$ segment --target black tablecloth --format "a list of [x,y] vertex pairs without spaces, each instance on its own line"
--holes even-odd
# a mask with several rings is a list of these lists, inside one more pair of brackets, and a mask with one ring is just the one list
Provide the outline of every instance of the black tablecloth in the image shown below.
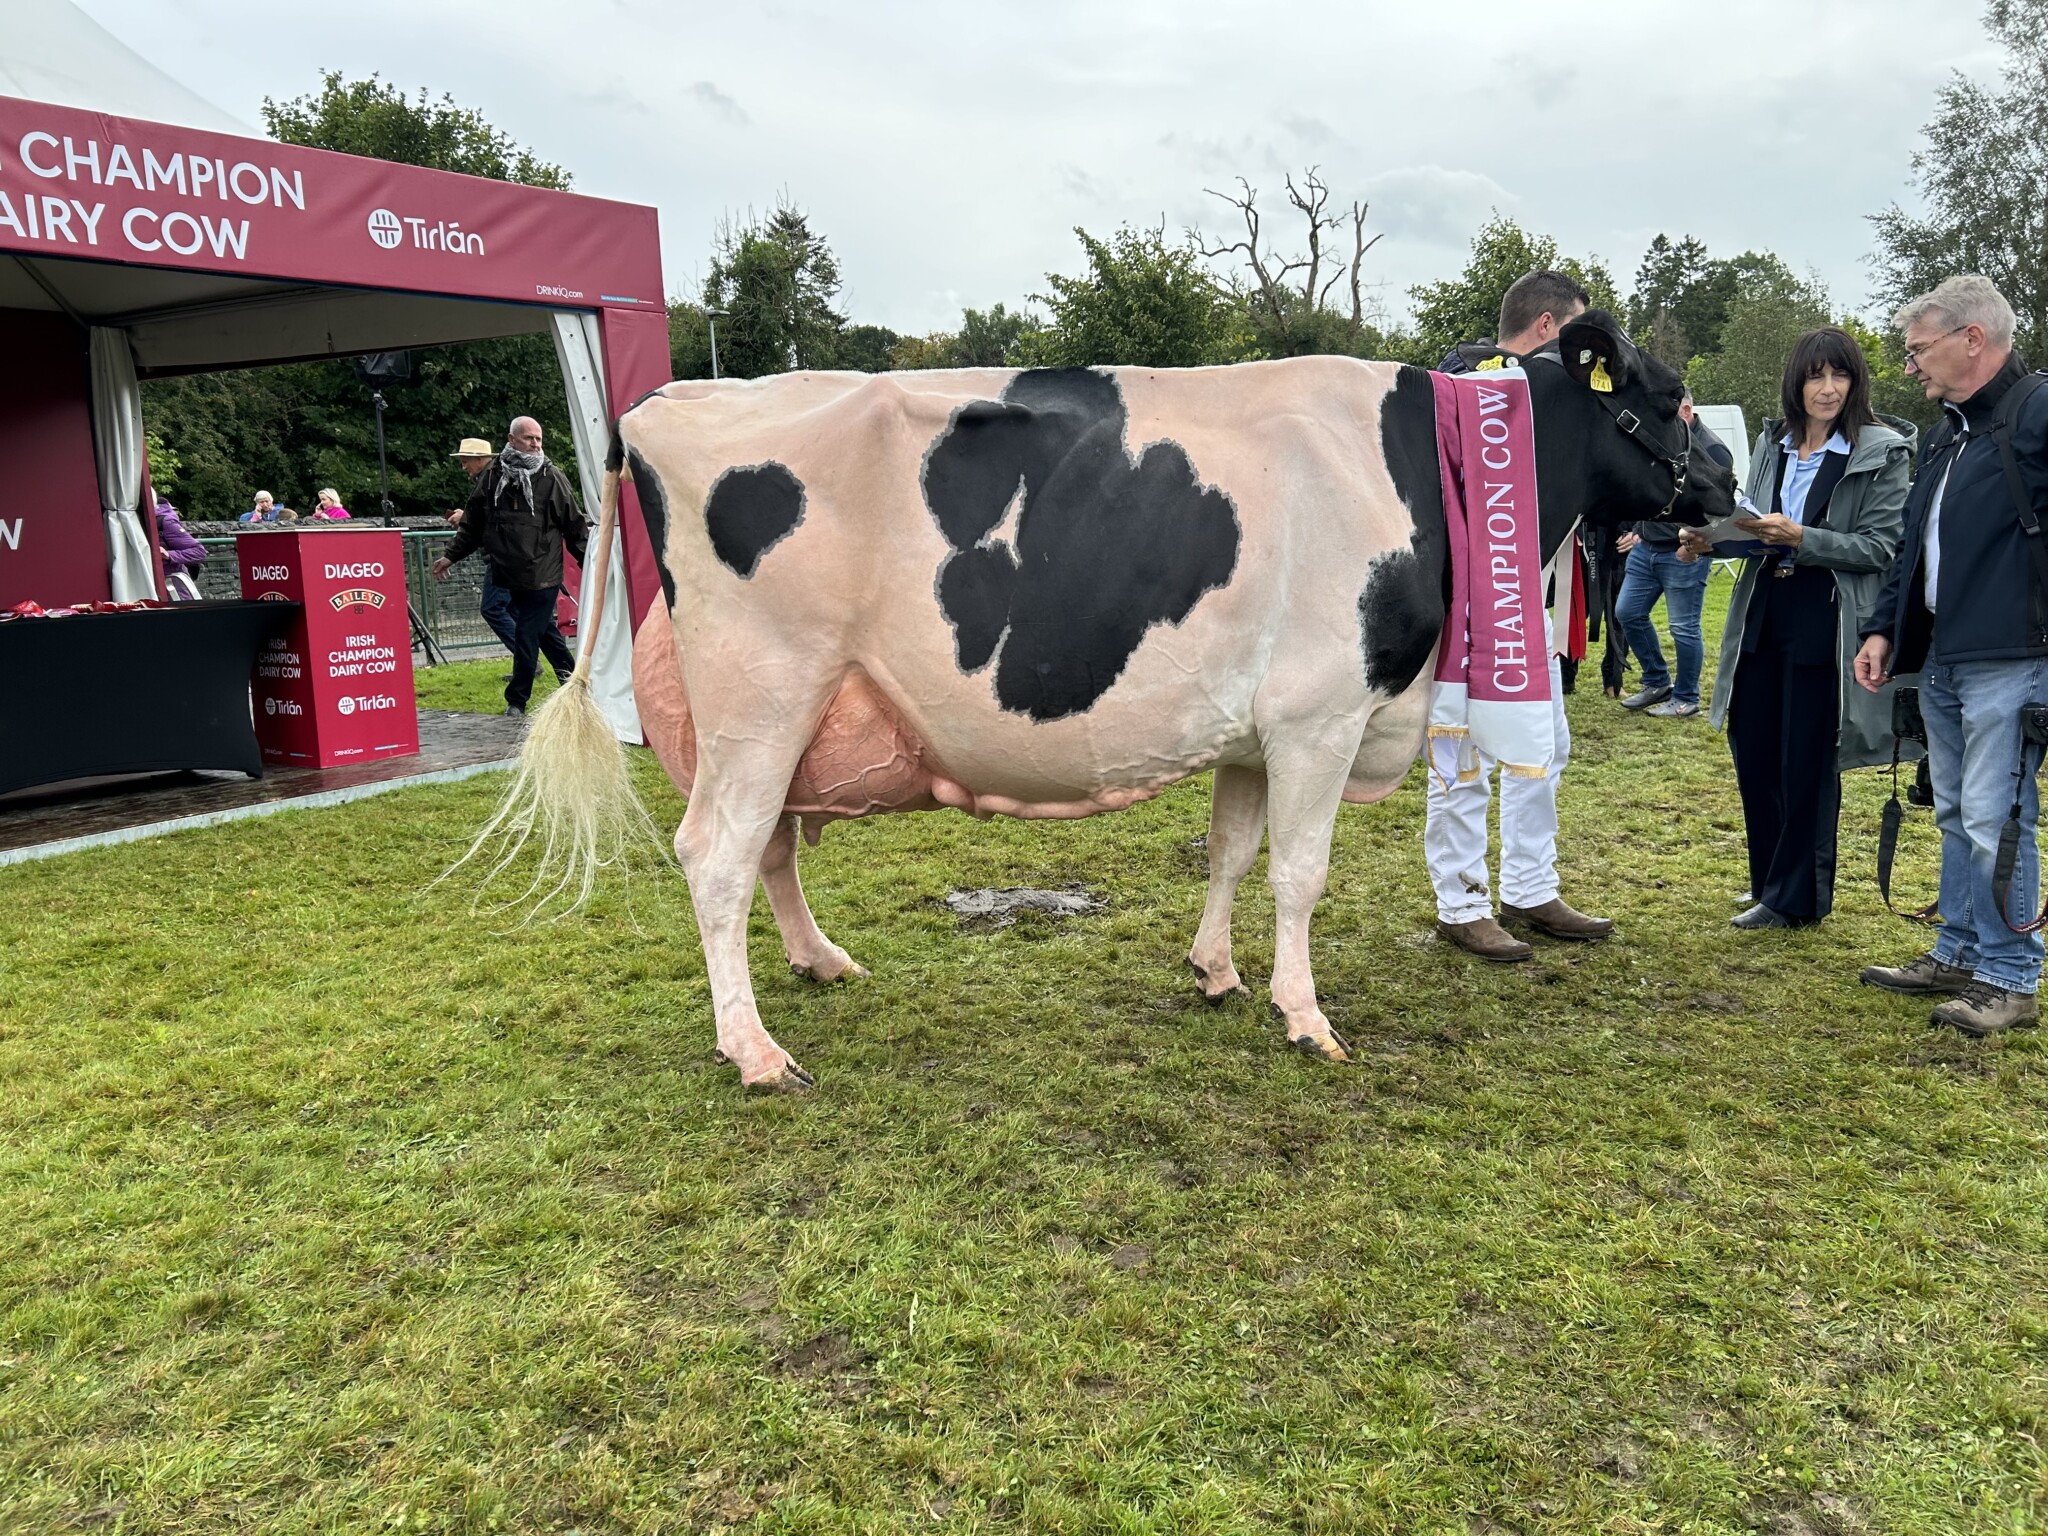
[[190,602],[142,611],[21,619],[0,624],[0,793],[90,776],[205,768],[263,772],[250,706],[250,678],[259,645],[287,628],[300,610],[294,602]]

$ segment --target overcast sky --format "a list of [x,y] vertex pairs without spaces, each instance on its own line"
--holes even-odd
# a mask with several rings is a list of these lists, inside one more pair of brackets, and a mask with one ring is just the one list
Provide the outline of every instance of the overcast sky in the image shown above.
[[707,5],[636,0],[356,0],[311,5],[258,0],[80,0],[85,10],[132,47],[231,113],[260,126],[260,99],[310,91],[323,67],[447,92],[573,175],[578,190],[659,207],[669,293],[695,293],[718,217],[792,197],[839,253],[851,315],[908,332],[953,327],[963,305],[1015,304],[1079,262],[1072,226],[1104,234],[1123,222],[1228,229],[1233,211],[1203,194],[1241,174],[1282,207],[1281,175],[1318,163],[1340,201],[1371,201],[1369,274],[1394,316],[1405,312],[1407,285],[1455,273],[1473,232],[1493,207],[1609,265],[1626,291],[1643,248],[1658,231],[1698,234],[1717,255],[1763,247],[1823,277],[1840,306],[1865,307],[1870,213],[1905,195],[1909,157],[1949,70],[1994,80],[1997,61],[1967,0],[1723,0],[1715,5],[1650,7],[1622,0],[1377,0],[1287,5],[1188,0],[915,3],[896,0]]

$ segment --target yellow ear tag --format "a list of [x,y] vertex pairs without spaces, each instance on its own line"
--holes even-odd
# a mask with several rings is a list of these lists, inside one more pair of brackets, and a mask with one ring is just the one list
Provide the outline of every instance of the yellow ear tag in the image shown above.
[[1494,371],[1503,369],[1506,365],[1506,359],[1501,356],[1494,356],[1477,363],[1474,367],[1474,371]]
[[1607,371],[1604,358],[1597,359],[1589,377],[1589,387],[1597,392],[1610,394],[1613,390],[1613,382]]

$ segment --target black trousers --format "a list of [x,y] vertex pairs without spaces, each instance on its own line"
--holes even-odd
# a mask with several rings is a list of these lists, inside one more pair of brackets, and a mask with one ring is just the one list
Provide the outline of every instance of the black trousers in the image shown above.
[[559,674],[573,668],[575,659],[554,622],[558,589],[552,587],[535,591],[509,592],[509,613],[513,629],[513,671],[504,696],[509,706],[524,710],[530,698],[536,674],[539,654],[544,651],[548,660]]
[[1832,909],[1841,787],[1836,748],[1840,681],[1837,666],[1804,664],[1798,658],[1811,650],[1774,642],[1767,633],[1757,650],[1740,654],[1728,718],[1728,733],[1745,820],[1752,895],[1756,901],[1795,921],[1819,920]]

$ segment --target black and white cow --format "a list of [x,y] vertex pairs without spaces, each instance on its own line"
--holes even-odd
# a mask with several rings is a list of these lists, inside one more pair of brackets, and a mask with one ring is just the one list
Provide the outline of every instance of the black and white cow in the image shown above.
[[[750,1085],[798,1089],[812,1081],[762,1027],[748,973],[744,933],[756,878],[765,885],[793,967],[823,981],[860,971],[816,926],[795,875],[796,836],[835,818],[936,807],[1026,817],[1076,817],[1129,806],[1200,770],[1215,770],[1209,902],[1190,957],[1212,997],[1237,987],[1229,946],[1230,901],[1265,832],[1278,919],[1272,997],[1296,1046],[1339,1060],[1346,1052],[1317,1003],[1309,959],[1309,916],[1323,888],[1338,804],[1384,797],[1403,779],[1425,735],[1432,660],[1446,611],[1447,547],[1430,376],[1401,365],[1313,357],[1211,369],[967,370],[870,376],[825,372],[665,386],[621,418],[604,504],[610,528],[621,467],[628,467],[662,563],[665,603],[635,637],[635,690],[651,745],[690,803],[675,842],[693,894],[713,993],[718,1046]],[[1696,523],[1731,511],[1729,472],[1690,448],[1676,373],[1635,350],[1608,316],[1593,312],[1564,330],[1563,363],[1529,365],[1546,561],[1576,524],[1664,516]],[[586,689],[558,692],[534,726],[509,825],[551,816],[578,860],[595,855],[596,803],[620,803]],[[1588,387],[1597,363],[1613,389]]]

